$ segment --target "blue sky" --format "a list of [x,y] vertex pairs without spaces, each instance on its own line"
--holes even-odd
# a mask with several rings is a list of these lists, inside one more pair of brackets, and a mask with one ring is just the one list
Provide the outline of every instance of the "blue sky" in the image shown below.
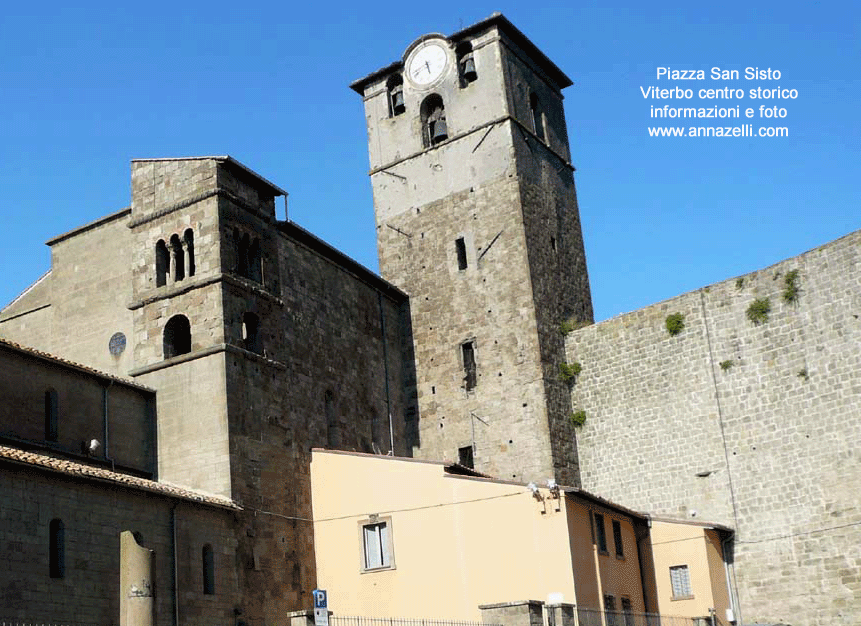
[[[46,239],[129,205],[129,162],[131,158],[230,154],[290,193],[290,218],[372,269],[378,269],[362,101],[347,85],[352,81],[399,58],[411,41],[427,32],[451,33],[501,10],[576,83],[564,93],[596,318],[604,319],[801,253],[861,227],[858,111],[861,106],[861,9],[857,2],[569,2],[301,3],[153,2],[15,3],[0,16],[0,201],[4,226],[0,238],[0,305],[5,305],[50,267]],[[731,86],[797,88],[799,99],[785,102],[787,138],[649,138],[649,101],[643,99],[639,86],[675,86],[654,77],[657,66],[687,69],[769,67],[782,71],[780,81],[737,81]],[[727,86],[709,79],[678,84],[694,89]]]

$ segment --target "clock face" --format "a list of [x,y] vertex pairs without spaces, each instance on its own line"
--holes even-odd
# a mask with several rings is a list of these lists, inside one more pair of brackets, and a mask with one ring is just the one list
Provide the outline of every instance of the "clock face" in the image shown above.
[[415,84],[419,86],[423,86],[431,84],[441,76],[446,67],[448,59],[446,52],[440,44],[432,43],[424,46],[415,52],[408,63],[407,72],[409,79]]

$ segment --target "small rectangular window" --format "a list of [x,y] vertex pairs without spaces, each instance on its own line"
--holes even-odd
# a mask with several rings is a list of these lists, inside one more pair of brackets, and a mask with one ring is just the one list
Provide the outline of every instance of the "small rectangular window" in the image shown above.
[[202,546],[201,554],[202,558],[201,562],[202,568],[202,588],[204,595],[211,595],[215,594],[215,568],[213,547],[209,544]]
[[468,446],[459,448],[459,464],[470,469],[474,469],[473,446]]
[[619,626],[618,615],[616,611],[616,605],[614,596],[610,595],[605,595],[604,600],[606,619],[607,626]]
[[594,518],[596,530],[596,541],[599,552],[606,554],[608,553],[607,545],[607,541],[603,515],[595,513]]
[[625,626],[635,626],[634,616],[632,610],[631,599],[623,597],[621,600],[621,610],[623,614],[624,618],[624,622]]
[[363,526],[363,532],[364,566],[366,570],[391,567],[389,531],[388,525],[385,521],[380,523],[368,524]]
[[464,386],[467,392],[474,389],[477,383],[477,379],[474,342],[470,341],[462,344],[462,354],[464,373]]
[[49,574],[51,578],[64,578],[65,570],[65,534],[63,522],[59,519],[52,519],[49,525]]
[[615,548],[615,552],[616,556],[620,558],[624,557],[624,553],[622,540],[621,527],[620,522],[616,520],[612,520],[612,524]]
[[458,267],[460,271],[467,269],[468,265],[464,238],[455,239]]
[[685,599],[693,597],[691,590],[688,566],[686,565],[674,566],[670,568],[670,574],[673,597],[673,599]]

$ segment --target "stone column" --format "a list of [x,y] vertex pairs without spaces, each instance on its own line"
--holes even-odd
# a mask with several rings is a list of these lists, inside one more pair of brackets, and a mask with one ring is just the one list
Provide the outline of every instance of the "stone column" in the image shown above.
[[154,626],[153,567],[154,552],[139,545],[131,531],[123,531],[120,535],[120,626]]
[[187,240],[183,239],[182,243],[182,247],[184,258],[184,272],[186,278],[190,276],[190,269],[191,265],[190,260],[190,255],[189,244]]
[[168,275],[167,284],[173,284],[176,280],[176,251],[171,241],[168,248],[169,252],[169,268]]

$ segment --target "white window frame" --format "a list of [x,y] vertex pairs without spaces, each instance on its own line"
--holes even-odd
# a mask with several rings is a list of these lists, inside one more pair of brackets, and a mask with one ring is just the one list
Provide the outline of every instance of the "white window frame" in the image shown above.
[[[392,522],[391,517],[373,517],[360,521],[359,526],[360,569],[361,573],[383,571],[395,569],[395,564],[393,546]],[[369,538],[373,543],[369,546]],[[375,551],[369,553],[369,548]],[[375,556],[379,558],[370,558]]]
[[686,563],[681,565],[672,566],[669,568],[672,596],[672,600],[685,600],[693,598],[690,576],[690,570]]

